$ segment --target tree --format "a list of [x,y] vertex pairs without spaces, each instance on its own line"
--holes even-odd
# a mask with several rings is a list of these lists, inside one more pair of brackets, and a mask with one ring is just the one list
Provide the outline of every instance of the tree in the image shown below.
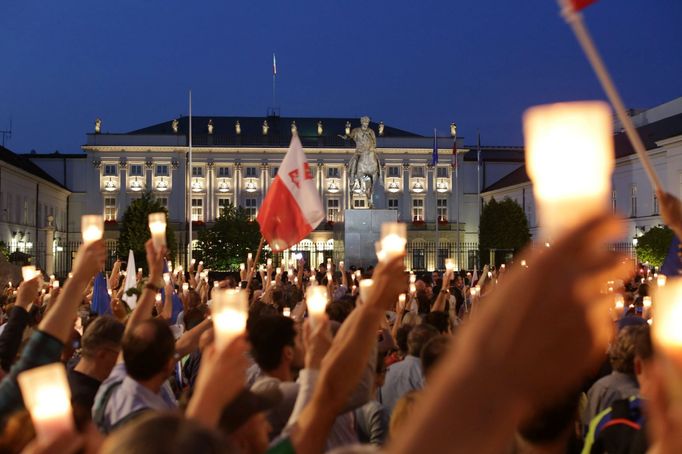
[[242,208],[230,204],[224,208],[212,227],[201,230],[198,234],[198,249],[195,254],[197,259],[203,260],[205,266],[211,269],[225,271],[237,269],[240,263],[245,262],[248,252],[256,253],[260,239],[259,224],[255,221],[251,221],[246,211]]
[[[151,238],[151,233],[148,227],[148,217],[150,213],[159,212],[165,212],[167,215],[167,210],[158,199],[155,198],[151,192],[146,192],[138,199],[133,201],[128,207],[123,216],[117,250],[117,254],[126,261],[129,250],[132,250],[135,258],[135,262],[137,266],[147,270],[146,256],[144,246],[146,241]],[[170,257],[175,257],[176,249],[175,234],[167,221],[166,236],[167,247],[170,249]]]
[[636,249],[638,260],[643,263],[648,263],[656,267],[662,266],[667,254],[674,236],[673,231],[665,226],[658,226],[650,229],[638,238]]
[[487,258],[491,249],[511,251],[517,251],[527,244],[531,237],[527,219],[523,210],[519,204],[507,197],[499,203],[493,197],[483,208],[481,215],[480,222],[479,247],[483,263],[487,262]]

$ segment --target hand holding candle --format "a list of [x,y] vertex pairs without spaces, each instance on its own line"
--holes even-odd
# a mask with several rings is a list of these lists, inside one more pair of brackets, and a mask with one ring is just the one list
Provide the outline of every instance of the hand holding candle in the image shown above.
[[359,282],[360,294],[360,298],[363,303],[367,302],[371,296],[373,288],[374,281],[371,279],[364,279]]
[[100,215],[84,215],[81,219],[81,223],[82,237],[85,244],[100,240],[103,236],[104,224],[103,217]]
[[317,321],[324,317],[328,296],[326,287],[313,285],[308,288],[306,295],[306,303],[308,310],[311,325],[314,327]]
[[214,328],[216,345],[220,348],[224,348],[234,339],[245,332],[248,312],[248,292],[243,292],[233,289],[225,289],[215,288],[213,294],[211,310]]
[[377,252],[377,256],[383,261],[389,260],[396,256],[401,255],[405,253],[405,247],[407,242],[406,237],[406,224],[402,223],[384,223],[381,227],[380,251]]
[[166,246],[166,224],[167,224],[165,212],[159,212],[155,213],[150,213],[148,219],[148,223],[154,245],[155,250],[159,251],[161,248]]

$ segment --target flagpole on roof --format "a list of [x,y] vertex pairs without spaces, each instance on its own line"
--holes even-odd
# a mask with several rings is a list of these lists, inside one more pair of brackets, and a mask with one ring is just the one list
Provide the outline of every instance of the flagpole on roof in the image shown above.
[[[482,204],[481,195],[481,177],[480,173],[481,169],[481,151],[480,130],[477,130],[477,199],[478,211],[479,233],[479,239],[480,237],[480,224]],[[476,260],[476,269],[478,266],[478,260]]]
[[660,181],[652,166],[644,145],[631,119],[627,113],[622,100],[594,43],[582,19],[582,14],[578,11],[595,1],[559,0],[562,16],[571,27],[577,39],[595,72],[625,131],[640,160],[655,191],[663,188]]
[[273,53],[273,74],[272,95],[272,107],[273,115],[276,111],[276,77],[277,73],[276,58],[275,53]]
[[188,247],[188,259],[186,265],[188,271],[192,260],[192,215],[191,194],[192,172],[192,93],[190,88],[189,93],[189,125],[188,131],[189,136],[188,139],[188,159],[189,163],[188,167],[189,181],[186,187],[187,196],[186,194],[188,210],[188,230],[189,234]]
[[[436,248],[435,259],[435,269],[438,270],[440,265],[439,261],[440,243],[439,220],[438,206],[436,202],[436,224],[435,229],[436,235],[435,244]],[[434,167],[435,177],[433,181],[437,183],[437,169],[436,165],[438,161],[438,152],[437,131],[434,127],[434,147],[432,160]],[[432,183],[434,188],[437,185]],[[436,193],[436,201],[438,200]]]

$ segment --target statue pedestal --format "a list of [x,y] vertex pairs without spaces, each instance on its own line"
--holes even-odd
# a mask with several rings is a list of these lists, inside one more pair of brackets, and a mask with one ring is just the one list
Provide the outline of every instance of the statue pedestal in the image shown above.
[[343,260],[347,270],[352,266],[364,268],[376,265],[377,261],[375,243],[380,240],[381,230],[381,224],[389,222],[397,222],[398,211],[382,209],[351,209],[344,211],[344,222],[336,224],[334,229],[335,261]]

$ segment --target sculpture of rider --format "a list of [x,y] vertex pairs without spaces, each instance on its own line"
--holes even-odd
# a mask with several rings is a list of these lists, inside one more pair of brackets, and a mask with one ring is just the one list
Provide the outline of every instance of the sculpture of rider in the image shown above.
[[380,178],[380,171],[381,167],[376,150],[376,136],[373,130],[369,128],[370,118],[364,115],[360,120],[362,127],[352,129],[347,136],[341,136],[345,139],[351,138],[356,144],[356,150],[354,155],[349,162],[349,184],[353,192],[364,193],[367,197],[369,208],[373,208],[373,188]]

